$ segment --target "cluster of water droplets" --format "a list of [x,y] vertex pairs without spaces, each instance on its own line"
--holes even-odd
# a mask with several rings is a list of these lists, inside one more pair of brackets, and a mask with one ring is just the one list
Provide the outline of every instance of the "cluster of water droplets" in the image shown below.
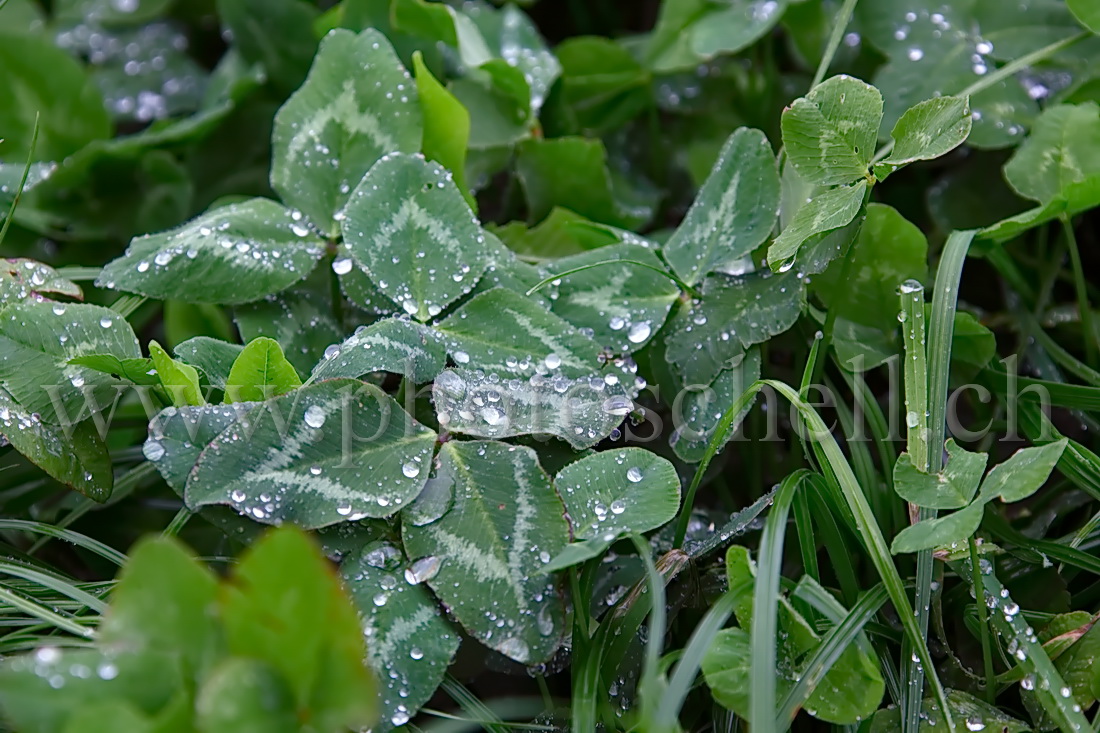
[[[433,388],[433,397],[440,426],[450,431],[496,438],[530,433],[557,435],[576,445],[590,445],[608,436],[636,406],[617,374],[610,372],[575,379],[560,372],[561,358],[550,353],[540,363],[540,368],[526,378],[476,370],[458,369],[445,371],[436,378]],[[460,352],[454,352],[456,362],[463,363]]]
[[[206,76],[201,67],[187,56],[188,38],[169,22],[156,22],[135,28],[108,27],[102,24],[101,14],[93,9],[82,23],[60,30],[55,39],[59,47],[86,58],[93,67],[93,78],[101,90],[107,108],[116,119],[147,122],[193,111],[199,107],[206,87]],[[114,0],[112,11],[125,13],[134,0]]]

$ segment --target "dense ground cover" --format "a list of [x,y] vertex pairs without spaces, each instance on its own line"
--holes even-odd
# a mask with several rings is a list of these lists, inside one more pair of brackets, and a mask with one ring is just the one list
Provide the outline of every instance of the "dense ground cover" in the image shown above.
[[768,731],[822,726],[873,731],[1097,729],[1100,479],[1095,414],[1100,405],[1095,213],[1100,197],[1100,8],[1093,0],[673,0],[446,4],[421,0],[53,0],[0,3],[0,423],[0,710],[10,730],[62,733],[405,730]]

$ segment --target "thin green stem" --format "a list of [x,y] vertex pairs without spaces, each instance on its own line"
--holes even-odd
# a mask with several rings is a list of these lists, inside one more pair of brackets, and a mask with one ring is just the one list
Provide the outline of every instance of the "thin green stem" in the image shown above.
[[1098,348],[1096,327],[1088,298],[1087,287],[1079,250],[1072,221],[1064,212],[1060,217],[1071,263],[1081,326],[1084,332],[1084,348],[1087,362],[1094,367],[1097,363]]
[[526,291],[526,295],[530,296],[547,285],[561,278],[601,266],[624,264],[628,264],[644,268],[662,275],[672,281],[686,293],[694,297],[698,295],[695,289],[675,275],[660,267],[640,261],[627,259],[612,259],[610,260],[603,260],[572,268],[545,278]]
[[773,726],[777,695],[776,685],[778,613],[779,591],[785,533],[788,515],[796,492],[809,472],[802,469],[787,476],[776,495],[775,501],[766,521],[758,554],[758,567],[753,600],[752,626],[750,644],[751,673],[750,678],[750,719],[754,721],[753,733],[772,733],[783,729]]
[[71,281],[89,281],[96,280],[102,272],[102,268],[95,267],[68,266],[59,268],[56,271],[59,276]]
[[[28,179],[31,168],[33,164],[33,158],[39,132],[39,113],[36,113],[30,146],[28,151],[27,158],[19,185],[16,190],[6,218],[0,228],[0,244],[4,241],[5,237],[13,219],[24,188]],[[0,8],[4,5],[0,3]]]
[[[1030,53],[1013,60],[989,74],[984,76],[958,93],[958,96],[973,96],[987,89],[1009,77],[1052,56],[1084,39],[1088,38],[1093,35],[1087,31],[1070,37],[1062,39]],[[872,162],[879,162],[891,152],[895,143],[892,139],[876,152]]]
[[[925,468],[929,473],[937,473],[943,468],[943,451],[946,429],[946,408],[954,322],[959,284],[967,253],[975,231],[955,231],[948,237],[938,268],[934,289],[927,347],[920,343],[922,355],[912,354],[925,359],[925,373],[911,375],[914,381],[923,381],[926,399],[921,438],[926,455],[920,464],[913,455],[914,465]],[[914,661],[908,648],[903,644],[902,688],[903,692],[903,731],[919,731],[924,678],[920,670],[920,662]],[[917,552],[915,582],[915,621],[920,631],[922,641],[926,642],[931,612],[933,561],[931,549]],[[920,508],[916,519],[921,520],[935,518],[935,510]],[[908,394],[910,373],[906,368],[906,389]],[[908,425],[912,415],[911,411],[907,416]],[[912,359],[907,355],[907,366]]]
[[[976,598],[976,605],[979,622],[983,661],[983,668],[985,679],[985,699],[990,705],[994,704],[996,693],[994,681],[995,677],[993,666],[991,642],[987,611],[983,598]],[[977,545],[973,537],[968,540],[970,556],[973,588],[977,589],[982,587],[979,559]]]
[[163,536],[170,537],[176,537],[182,529],[194,515],[192,511],[186,507],[181,507],[169,524],[162,532]]
[[923,285],[914,280],[909,280],[901,285],[899,292],[904,329],[904,382],[907,435],[907,450],[916,468],[927,472],[929,461],[928,398],[928,380],[926,355],[925,300]]
[[75,635],[90,639],[94,634],[94,630],[84,626],[52,610],[19,595],[3,587],[0,587],[0,603],[5,603],[29,615],[42,620],[51,625]]
[[858,0],[846,0],[838,12],[835,18],[832,32],[829,38],[811,84],[811,89],[822,82],[835,56],[851,18]]

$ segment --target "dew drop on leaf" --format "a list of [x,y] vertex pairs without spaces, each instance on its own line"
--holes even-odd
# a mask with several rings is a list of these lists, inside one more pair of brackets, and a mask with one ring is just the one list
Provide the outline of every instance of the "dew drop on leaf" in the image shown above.
[[319,428],[324,425],[326,418],[324,409],[317,405],[313,405],[306,409],[304,416],[305,423],[309,426],[315,428]]

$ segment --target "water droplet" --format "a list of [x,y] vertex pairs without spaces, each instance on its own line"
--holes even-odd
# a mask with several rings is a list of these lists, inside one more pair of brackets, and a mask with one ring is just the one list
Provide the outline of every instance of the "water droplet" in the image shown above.
[[626,325],[626,321],[622,318],[617,316],[615,316],[610,319],[609,326],[611,329],[617,331],[622,329]]
[[348,273],[352,270],[353,264],[351,258],[338,258],[332,263],[332,268],[335,273],[339,275],[343,275]]
[[456,363],[461,364],[465,364],[470,361],[470,357],[466,352],[462,351],[455,351],[452,355]]
[[643,473],[640,468],[635,466],[628,469],[627,473],[627,477],[630,482],[635,483],[640,482],[643,477]]
[[910,61],[918,61],[922,59],[924,55],[923,49],[913,47],[915,48],[910,48],[907,55]]
[[610,506],[611,512],[616,515],[622,514],[626,510],[626,505],[624,501],[620,499],[612,502]]
[[304,416],[305,423],[309,426],[314,428],[318,428],[322,427],[326,419],[326,415],[324,409],[317,405],[313,405],[306,409]]
[[424,653],[421,649],[417,647],[413,647],[410,651],[409,655],[411,659],[415,660],[419,660],[423,658]]
[[558,369],[561,365],[562,362],[561,357],[554,353],[550,353],[545,358],[545,364],[548,369]]
[[439,571],[443,562],[439,557],[433,556],[426,556],[415,561],[406,569],[404,574],[406,582],[411,585],[417,585],[433,578]]
[[628,340],[632,343],[639,344],[645,341],[651,335],[651,327],[649,322],[642,321],[632,324],[627,335]]
[[605,400],[602,406],[603,411],[609,415],[624,416],[630,413],[633,408],[633,402],[630,398],[620,395],[616,395]]
[[908,411],[906,417],[906,423],[909,428],[916,428],[919,422],[919,418],[918,414],[914,411]]
[[165,454],[165,448],[161,443],[155,440],[147,440],[143,446],[143,453],[146,459],[155,462],[161,460]]
[[416,478],[420,473],[420,466],[416,463],[412,461],[408,461],[402,467],[402,473],[409,478]]
[[103,328],[108,328],[112,325],[113,321],[111,317],[105,316],[99,320],[99,325]]

